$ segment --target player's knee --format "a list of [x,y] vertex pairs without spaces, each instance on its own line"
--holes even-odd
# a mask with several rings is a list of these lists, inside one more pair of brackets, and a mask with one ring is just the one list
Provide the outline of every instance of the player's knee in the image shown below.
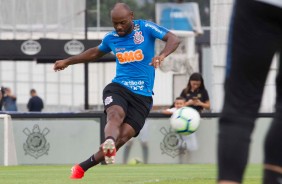
[[110,122],[112,121],[117,122],[122,122],[125,116],[125,114],[122,108],[118,106],[111,106],[113,107],[109,107],[107,110],[107,121]]

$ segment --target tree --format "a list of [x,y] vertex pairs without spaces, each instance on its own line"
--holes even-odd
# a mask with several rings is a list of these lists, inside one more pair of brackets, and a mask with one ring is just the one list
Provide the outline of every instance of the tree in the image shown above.
[[[116,2],[123,2],[129,5],[134,12],[134,15],[136,19],[143,19],[155,21],[155,3],[168,2],[177,2],[177,0],[119,0],[121,1],[115,0],[108,0],[106,1],[100,2],[100,26],[103,27],[112,27],[112,25],[110,15],[110,11]],[[208,26],[210,25],[209,6],[209,0],[198,0],[196,1],[199,4],[199,9],[201,18],[201,22],[203,26]],[[97,6],[97,0],[87,0],[88,17],[88,26],[91,27],[96,27],[97,25],[97,18],[96,14]],[[183,2],[195,2],[195,1],[191,0],[183,0]]]
[[[100,18],[101,16],[100,23],[101,27],[111,27],[112,25],[110,15],[110,11],[111,9],[117,1],[118,0],[106,0],[108,1],[103,1],[103,3],[100,3]],[[88,26],[92,26],[92,27],[97,25],[96,12],[97,11],[94,12],[93,10],[97,10],[97,0],[88,0],[88,4],[87,6],[90,13],[89,12]],[[138,5],[137,1],[127,0],[125,0],[121,1],[129,5],[132,10],[133,12],[134,10],[134,15],[140,19],[140,18],[147,19],[146,12],[142,11],[140,11],[142,7],[138,6]]]

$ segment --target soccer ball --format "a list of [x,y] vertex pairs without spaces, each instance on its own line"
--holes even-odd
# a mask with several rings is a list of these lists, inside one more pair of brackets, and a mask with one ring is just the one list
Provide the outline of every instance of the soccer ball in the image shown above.
[[197,110],[194,109],[190,107],[182,107],[174,112],[171,117],[170,122],[172,129],[176,131],[178,133],[183,135],[187,135],[191,134],[197,130],[199,126],[200,122],[200,115]]
[[134,158],[133,158],[128,161],[129,166],[130,165],[134,165],[141,164],[143,163],[142,159],[141,159],[138,157]]

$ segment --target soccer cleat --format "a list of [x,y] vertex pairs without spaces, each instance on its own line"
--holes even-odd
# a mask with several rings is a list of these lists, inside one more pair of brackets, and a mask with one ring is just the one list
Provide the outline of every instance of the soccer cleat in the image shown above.
[[114,141],[112,139],[108,139],[103,143],[102,148],[103,151],[106,164],[113,164],[115,161],[116,149]]
[[84,170],[80,167],[82,166],[76,165],[72,167],[71,170],[71,174],[70,178],[73,179],[81,179],[84,175]]

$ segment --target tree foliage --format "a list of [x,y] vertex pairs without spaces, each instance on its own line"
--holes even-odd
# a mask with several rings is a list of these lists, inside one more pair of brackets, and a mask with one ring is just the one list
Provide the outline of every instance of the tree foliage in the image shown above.
[[[136,19],[143,19],[155,21],[155,3],[166,2],[176,2],[176,0],[118,0],[100,0],[100,26],[103,27],[111,27],[112,25],[110,15],[110,11],[116,2],[121,2],[125,3],[129,5],[133,11]],[[189,0],[183,0],[183,2],[196,2],[200,5],[199,6],[201,17],[201,21],[203,26],[209,26],[209,0],[199,0],[195,1]],[[91,27],[96,27],[97,25],[97,0],[86,0],[87,1],[88,19],[88,26]]]

